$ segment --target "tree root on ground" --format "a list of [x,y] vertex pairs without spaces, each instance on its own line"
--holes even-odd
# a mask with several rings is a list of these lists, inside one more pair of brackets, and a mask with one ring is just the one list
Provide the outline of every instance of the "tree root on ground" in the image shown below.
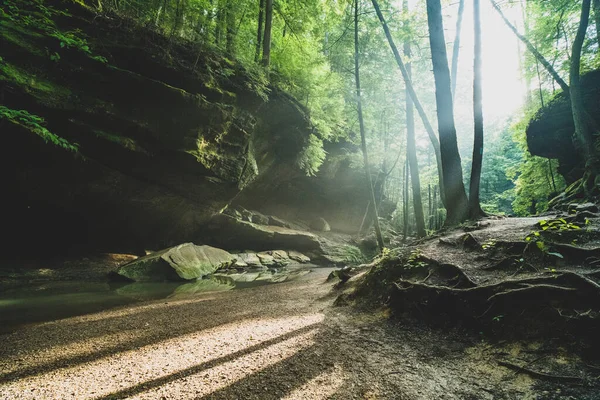
[[421,256],[400,266],[403,268],[398,277],[402,280],[411,280],[422,282],[428,281],[434,284],[443,284],[450,287],[457,288],[471,288],[477,285],[461,268],[455,265],[446,263],[440,263],[436,260],[426,257]]
[[508,257],[494,262],[483,267],[481,269],[485,271],[512,271],[516,273],[520,271],[539,272],[539,270],[531,264],[526,262],[522,258],[514,257]]
[[568,244],[554,243],[548,243],[548,245],[557,251],[562,255],[571,259],[581,260],[585,261],[588,260],[592,261],[600,259],[600,248],[593,248],[589,249],[573,245]]
[[537,378],[556,382],[571,383],[583,383],[584,379],[580,377],[574,376],[555,375],[537,371],[528,368],[524,366],[520,366],[506,361],[497,361],[498,365],[514,370],[521,373],[525,373],[535,378]]
[[543,332],[551,324],[554,330],[569,329],[566,325],[576,322],[582,322],[595,331],[600,330],[600,285],[583,275],[568,271],[560,271],[529,278],[504,280],[493,284],[465,287],[456,287],[446,284],[434,284],[404,279],[396,280],[390,299],[390,304],[394,310],[403,313],[413,313],[420,317],[461,322],[474,325],[488,325],[496,329],[503,326],[508,329],[518,329],[532,326]]

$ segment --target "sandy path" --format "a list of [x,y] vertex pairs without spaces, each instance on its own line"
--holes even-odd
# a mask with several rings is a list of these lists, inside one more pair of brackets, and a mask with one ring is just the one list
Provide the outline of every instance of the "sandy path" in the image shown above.
[[296,281],[228,292],[208,293],[191,299],[148,302],[92,314],[33,325],[0,337],[0,399],[114,399],[118,398],[157,399],[209,398],[214,399],[405,399],[526,398],[531,382],[525,378],[503,382],[509,372],[494,367],[491,348],[459,339],[454,334],[436,333],[424,328],[393,326],[381,316],[356,312],[348,308],[331,307],[336,295],[325,278],[330,270],[317,269]]

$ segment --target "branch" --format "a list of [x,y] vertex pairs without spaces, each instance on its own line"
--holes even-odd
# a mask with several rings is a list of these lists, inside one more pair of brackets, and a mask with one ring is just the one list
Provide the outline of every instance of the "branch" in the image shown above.
[[583,381],[583,378],[575,376],[570,376],[554,375],[532,370],[528,368],[517,365],[509,362],[503,361],[497,361],[498,364],[507,368],[520,372],[525,373],[533,377],[547,380],[568,382],[575,383],[579,383]]
[[566,95],[570,94],[569,93],[569,87],[564,80],[560,77],[556,71],[538,50],[533,46],[529,40],[519,33],[515,27],[505,16],[500,8],[494,0],[490,0],[492,5],[502,18],[511,31],[525,44],[528,49],[535,57],[545,68],[548,72],[558,84]]

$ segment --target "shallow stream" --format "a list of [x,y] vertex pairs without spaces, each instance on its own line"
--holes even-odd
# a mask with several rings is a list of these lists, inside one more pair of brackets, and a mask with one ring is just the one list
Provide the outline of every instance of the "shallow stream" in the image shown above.
[[9,333],[21,326],[32,323],[49,321],[96,312],[115,307],[137,302],[161,299],[178,299],[196,296],[209,292],[222,291],[247,288],[295,280],[309,273],[314,266],[300,265],[270,270],[252,270],[241,272],[221,272],[197,281],[171,282],[138,282],[132,283],[71,280],[56,280],[25,282],[21,284],[14,284],[0,289],[0,334]]

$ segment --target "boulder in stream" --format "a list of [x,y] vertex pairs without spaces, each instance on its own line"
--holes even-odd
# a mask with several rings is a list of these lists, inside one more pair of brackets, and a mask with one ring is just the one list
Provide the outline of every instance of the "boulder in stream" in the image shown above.
[[309,257],[299,252],[295,251],[289,251],[288,254],[290,259],[296,261],[300,263],[308,263],[312,260]]
[[323,218],[319,217],[314,219],[310,222],[310,228],[317,231],[323,232],[327,232],[331,230],[329,223]]
[[192,243],[186,243],[147,255],[120,267],[116,273],[137,282],[164,281],[191,280],[211,274],[221,268],[225,268],[235,263],[236,258],[228,252],[221,249],[205,245],[199,246]]

